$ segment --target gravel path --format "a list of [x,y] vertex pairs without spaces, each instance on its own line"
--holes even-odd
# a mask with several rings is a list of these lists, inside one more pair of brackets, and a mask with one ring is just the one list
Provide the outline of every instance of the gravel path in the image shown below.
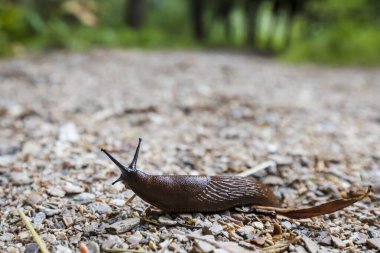
[[[266,252],[376,252],[380,249],[380,143],[380,71],[351,68],[333,69],[309,66],[289,66],[258,57],[227,53],[174,52],[96,51],[88,54],[64,53],[0,61],[0,252],[38,252],[37,247],[15,209],[21,208],[52,252],[78,252],[80,247],[86,252],[110,252],[116,248],[169,252],[239,252],[262,249]],[[273,166],[256,174],[257,178],[270,185],[284,206],[306,206],[364,191],[365,186],[372,185],[374,190],[370,197],[342,211],[312,219],[295,220],[245,213],[240,209],[207,215],[201,214],[167,215],[152,208],[138,197],[130,201],[133,194],[120,183],[111,185],[120,172],[100,151],[101,147],[108,149],[126,164],[131,160],[138,137],[144,138],[138,168],[149,174],[236,174],[267,161],[275,161]],[[205,238],[210,242],[192,239],[188,235]]]

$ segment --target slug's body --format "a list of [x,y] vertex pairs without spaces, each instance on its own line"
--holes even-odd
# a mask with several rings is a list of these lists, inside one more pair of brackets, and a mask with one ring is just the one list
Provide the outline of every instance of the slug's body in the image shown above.
[[167,212],[213,212],[225,210],[233,207],[245,205],[252,205],[269,206],[278,207],[278,201],[268,187],[253,178],[232,176],[202,176],[170,175],[166,176],[158,175],[148,175],[136,169],[136,165],[141,139],[139,139],[139,143],[133,161],[129,167],[123,166],[106,151],[102,149],[107,155],[120,169],[122,174],[116,182],[121,181],[141,198],[147,202]]

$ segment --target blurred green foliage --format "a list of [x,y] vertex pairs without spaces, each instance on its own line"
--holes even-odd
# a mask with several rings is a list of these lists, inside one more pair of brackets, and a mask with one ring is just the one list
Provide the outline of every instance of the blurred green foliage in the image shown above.
[[[207,39],[200,42],[195,40],[192,35],[191,21],[188,9],[189,0],[146,0],[143,29],[138,30],[132,29],[126,25],[127,0],[0,0],[0,55],[7,56],[33,51],[46,51],[56,49],[85,50],[96,47],[169,48],[217,47],[240,49],[245,48],[274,53],[286,61],[299,62],[307,61],[328,64],[376,65],[380,63],[380,0],[309,0],[302,13],[292,20],[285,12],[274,15],[272,11],[273,3],[269,1],[262,1],[257,16],[255,45],[247,45],[246,40],[245,14],[242,1],[238,1],[229,17],[231,22],[232,30],[231,38],[225,38],[223,23],[215,18],[210,11],[206,12]],[[287,35],[291,43],[287,47]]]
[[306,61],[339,65],[345,64],[356,65],[375,65],[380,63],[380,1],[376,0],[313,0],[308,6],[309,15],[302,17],[299,23],[302,36],[298,36],[290,48],[284,53],[283,58],[287,60],[296,61]]

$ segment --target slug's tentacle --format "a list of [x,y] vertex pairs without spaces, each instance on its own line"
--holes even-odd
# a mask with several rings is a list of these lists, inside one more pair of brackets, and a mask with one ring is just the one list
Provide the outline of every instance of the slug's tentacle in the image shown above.
[[119,168],[121,170],[122,174],[127,173],[127,171],[125,167],[110,154],[104,149],[101,149],[101,151],[105,153]]
[[134,157],[130,165],[129,166],[130,169],[136,170],[136,166],[138,158],[140,147],[142,140],[143,139],[139,138],[139,142],[135,152]]

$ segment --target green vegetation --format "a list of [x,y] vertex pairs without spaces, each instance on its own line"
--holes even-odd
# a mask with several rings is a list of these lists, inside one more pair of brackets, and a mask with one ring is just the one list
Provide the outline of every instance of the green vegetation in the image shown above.
[[225,34],[223,20],[216,18],[211,8],[206,9],[204,21],[208,37],[201,41],[195,39],[192,34],[192,23],[189,12],[189,0],[170,0],[166,1],[152,0],[145,0],[144,24],[141,29],[132,29],[126,22],[127,0],[61,0],[0,0],[0,55],[5,56],[15,55],[31,51],[45,51],[59,49],[84,50],[96,47],[157,48],[173,48],[216,47],[240,49],[249,49],[276,54],[282,59],[293,62],[312,62],[339,65],[380,65],[380,2],[376,0],[309,0],[303,10],[293,19],[285,12],[273,13],[273,2],[263,0],[256,15],[257,22],[255,27],[256,35],[254,42],[247,44],[246,23],[243,1],[237,1],[228,15],[231,26],[231,34],[227,38]]

